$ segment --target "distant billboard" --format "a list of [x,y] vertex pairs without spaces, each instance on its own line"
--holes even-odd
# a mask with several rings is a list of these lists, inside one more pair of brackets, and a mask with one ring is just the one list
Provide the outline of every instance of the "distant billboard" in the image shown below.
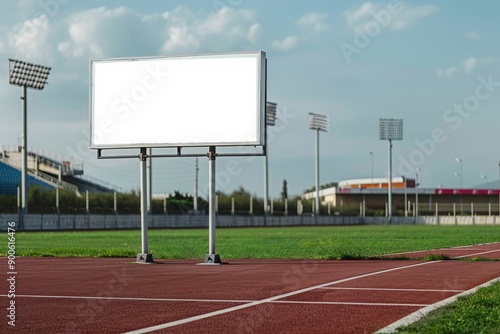
[[255,146],[264,145],[266,97],[266,59],[264,51],[256,52],[161,57],[91,60],[90,97],[90,146],[95,149],[147,147],[218,146]]

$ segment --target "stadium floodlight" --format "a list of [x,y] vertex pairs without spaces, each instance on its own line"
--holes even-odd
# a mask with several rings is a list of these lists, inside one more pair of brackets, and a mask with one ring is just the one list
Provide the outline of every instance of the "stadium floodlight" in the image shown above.
[[[266,153],[264,156],[264,214],[267,215],[269,210],[268,209],[268,200],[269,194],[268,196],[269,190],[268,192],[269,187],[268,168],[268,160],[269,146],[266,141]],[[266,101],[266,126],[275,126],[276,121],[277,117],[276,118],[277,110],[277,103]],[[266,132],[267,134],[267,127]],[[267,137],[266,140],[267,142]]]
[[392,218],[392,140],[403,140],[403,119],[381,118],[379,121],[379,128],[380,140],[388,140],[389,152],[388,165],[389,163],[388,190],[388,223],[391,224]]
[[317,114],[313,113],[309,113],[309,128],[314,130],[325,131],[325,132],[329,130],[329,116],[325,115]]
[[51,68],[45,66],[34,64],[19,60],[9,59],[9,83],[13,85],[19,85],[17,86],[27,87],[39,90],[43,90],[47,82],[48,78]]
[[315,181],[316,185],[315,208],[315,215],[319,216],[319,209],[320,205],[319,196],[319,131],[325,131],[325,132],[329,130],[329,116],[313,113],[309,113],[309,128],[316,131],[316,179]]
[[51,68],[45,66],[34,64],[19,60],[9,59],[9,68],[8,79],[10,84],[20,86],[22,87],[22,93],[21,97],[23,113],[22,149],[22,166],[21,189],[21,213],[23,217],[28,211],[27,188],[27,88],[31,88],[39,90],[43,90],[45,86],[48,82],[48,78]]
[[271,102],[267,101],[269,102],[266,102],[266,125],[270,126],[274,126],[277,118],[276,116],[277,112],[277,103]]

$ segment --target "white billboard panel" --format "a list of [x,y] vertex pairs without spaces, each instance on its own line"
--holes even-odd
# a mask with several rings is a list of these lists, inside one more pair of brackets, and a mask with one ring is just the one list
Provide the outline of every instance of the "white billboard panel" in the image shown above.
[[265,52],[257,52],[126,59],[91,60],[90,112],[91,148],[175,147],[182,146],[231,146],[264,145],[266,73]]

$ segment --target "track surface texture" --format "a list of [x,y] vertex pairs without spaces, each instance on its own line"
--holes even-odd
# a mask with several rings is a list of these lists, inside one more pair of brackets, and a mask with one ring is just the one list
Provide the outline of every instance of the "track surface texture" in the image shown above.
[[[279,260],[231,260],[225,265],[196,265],[201,260],[160,260],[155,264],[135,264],[132,259],[116,258],[21,258],[16,258],[16,295],[14,299],[7,296],[8,288],[4,277],[0,294],[0,305],[4,313],[0,328],[1,333],[242,333],[372,333],[418,310],[466,291],[500,276],[500,261],[437,261],[407,260],[345,261]],[[479,257],[500,258],[500,243],[409,254],[403,255],[417,259],[429,254],[447,254],[452,257]],[[16,327],[8,326],[7,309],[11,300],[15,300]],[[7,268],[7,259],[1,258],[0,267]]]

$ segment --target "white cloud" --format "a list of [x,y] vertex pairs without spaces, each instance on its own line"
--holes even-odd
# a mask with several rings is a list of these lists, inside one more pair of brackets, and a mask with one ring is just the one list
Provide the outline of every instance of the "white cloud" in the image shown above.
[[[132,10],[122,7],[111,9],[104,7],[99,7],[76,13],[67,18],[66,22],[67,28],[68,40],[60,41],[57,48],[64,56],[77,58],[81,57],[98,58],[119,55],[124,55],[130,52],[134,54],[141,48],[149,52],[150,44],[158,42],[159,38],[155,35],[152,24],[142,24],[142,15]],[[148,35],[148,39],[143,37]]]
[[[492,57],[481,58],[473,57],[469,57],[462,62],[462,65],[465,73],[469,73],[473,71],[479,65],[495,61],[496,60]],[[441,68],[436,70],[436,75],[440,78],[446,78],[451,77],[456,73],[457,69],[456,67],[448,67],[450,68],[441,69]]]
[[426,5],[424,6],[419,6],[411,8],[404,8],[400,14],[394,16],[394,20],[391,23],[391,27],[395,30],[400,30],[404,29],[420,20],[430,16],[438,12],[440,7],[433,5]]
[[429,5],[410,7],[404,3],[377,3],[367,2],[356,8],[352,8],[345,11],[343,15],[347,23],[351,28],[358,29],[362,29],[368,22],[376,22],[382,25],[380,22],[384,22],[383,26],[393,30],[402,30],[412,25],[418,21],[434,14],[439,11],[439,7],[434,5]]
[[320,32],[324,31],[328,29],[330,25],[328,21],[329,15],[328,13],[309,12],[305,14],[297,20],[297,24],[303,27],[308,28],[312,28],[314,32]]
[[254,15],[250,10],[242,9],[244,10],[236,10],[228,7],[224,7],[217,12],[211,15],[206,19],[201,22],[198,26],[198,29],[201,35],[211,35],[215,34],[232,35],[240,35],[247,29],[242,23],[252,20]]
[[479,65],[495,61],[496,60],[492,57],[480,58],[475,57],[471,57],[464,60],[463,64],[465,73],[469,73],[473,71]]
[[247,38],[252,44],[256,43],[261,31],[261,27],[260,24],[256,23],[254,23],[249,27],[248,32]]
[[344,12],[343,15],[346,20],[348,24],[352,26],[357,24],[362,20],[368,17],[371,17],[371,14],[375,12],[376,8],[378,10],[381,6],[381,4],[376,5],[370,2],[368,2],[363,4],[358,8],[349,9]]
[[299,37],[291,35],[293,36],[288,36],[282,40],[273,40],[272,45],[275,49],[283,51],[289,50],[295,47],[298,43],[298,38]]
[[181,5],[172,10],[162,13],[145,15],[131,9],[123,7],[112,9],[101,7],[79,12],[66,19],[68,38],[59,42],[57,49],[67,57],[81,57],[100,58],[104,57],[146,55],[164,53],[196,52],[201,49],[213,50],[224,50],[256,43],[259,34],[260,26],[255,20],[254,12],[246,9],[233,9],[225,7],[216,12],[206,15],[194,11]]
[[476,40],[480,39],[480,36],[478,32],[474,31],[471,31],[467,33],[466,32],[465,37],[468,39],[472,40]]
[[475,57],[471,57],[463,61],[464,69],[464,70],[466,73],[470,73],[476,67],[478,63],[478,59]]
[[196,49],[200,46],[200,42],[197,37],[190,32],[189,26],[182,24],[183,25],[172,26],[167,29],[169,37],[167,41],[163,44],[162,51],[167,52],[167,53],[185,50]]
[[439,78],[448,78],[453,76],[457,69],[455,68],[457,67],[448,67],[450,68],[442,69],[438,69],[437,68],[436,73]]
[[49,21],[46,15],[41,15],[19,23],[13,27],[9,33],[7,45],[8,44],[9,48],[13,49],[13,53],[17,55],[23,55],[24,58],[33,60],[37,60],[49,58],[49,40],[50,32]]
[[260,25],[255,22],[255,16],[253,11],[246,9],[233,9],[228,7],[224,7],[205,18],[197,16],[188,10],[184,10],[183,15],[178,15],[179,13],[175,11],[170,15],[167,23],[168,27],[167,39],[163,46],[162,50],[167,52],[183,50],[195,50],[203,47],[212,48],[227,49],[239,45],[254,44],[258,37],[260,30]]

